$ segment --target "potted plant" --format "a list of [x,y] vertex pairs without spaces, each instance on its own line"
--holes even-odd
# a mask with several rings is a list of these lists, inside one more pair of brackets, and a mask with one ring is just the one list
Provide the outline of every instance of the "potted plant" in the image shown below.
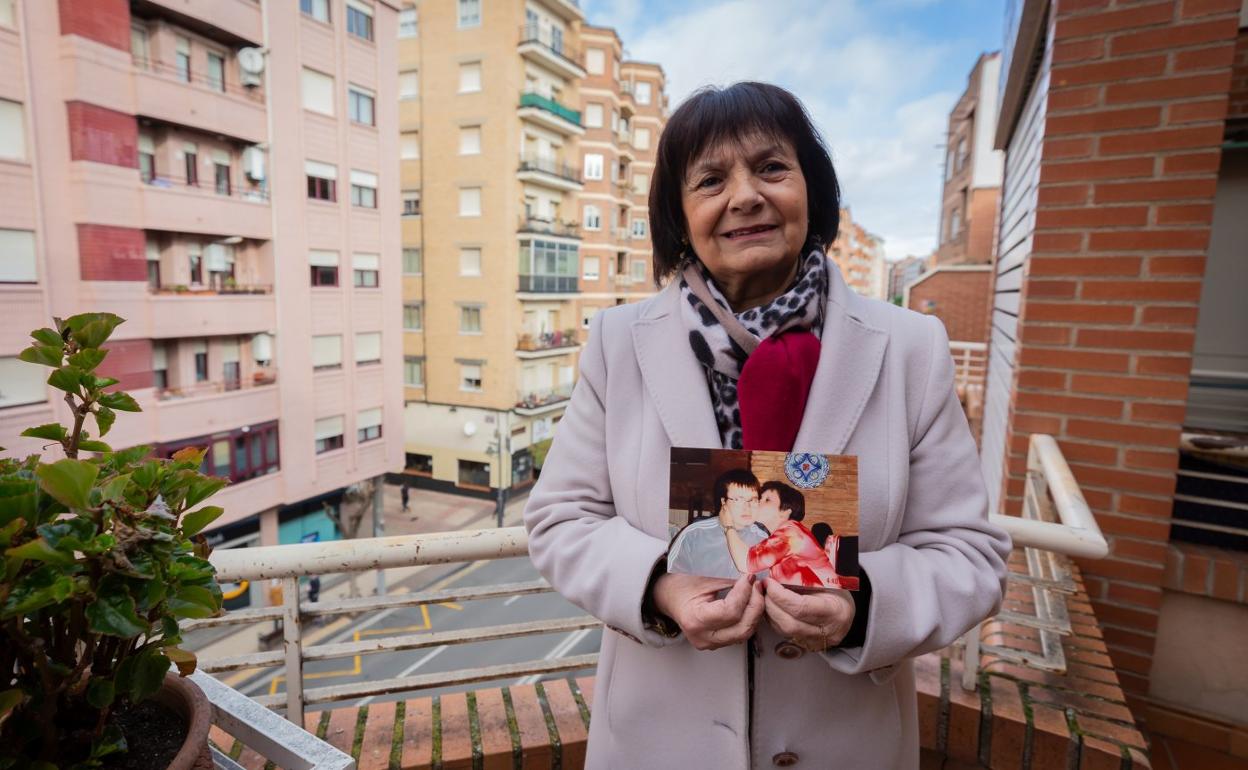
[[[28,429],[21,435],[48,440],[64,458],[0,458],[0,544],[5,558],[0,587],[0,768],[211,767],[207,743],[209,705],[193,683],[169,672],[174,666],[183,677],[195,669],[195,656],[181,648],[180,620],[218,615],[222,600],[204,538],[192,539],[223,512],[219,507],[200,505],[226,483],[199,473],[204,450],[189,447],[166,460],[152,458],[148,445],[114,451],[100,439],[110,431],[118,411],[139,411],[139,404],[126,392],[109,390],[118,380],[94,373],[109,351],[101,347],[122,319],[103,312],[70,317],[33,332],[34,344],[21,352],[20,359],[52,368],[47,384],[63,392],[73,425],[51,423]],[[89,417],[99,436],[88,433]]]

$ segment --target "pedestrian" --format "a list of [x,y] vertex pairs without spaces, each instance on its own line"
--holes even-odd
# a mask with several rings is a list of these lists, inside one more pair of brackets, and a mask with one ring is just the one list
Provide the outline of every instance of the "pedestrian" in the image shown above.
[[[799,100],[778,86],[748,82],[698,91],[672,114],[659,141],[649,201],[655,277],[667,285],[650,299],[598,311],[580,359],[581,374],[524,514],[533,564],[558,592],[605,622],[585,767],[732,768],[784,766],[918,769],[920,760],[913,657],[947,646],[1000,607],[1011,539],[991,521],[975,442],[956,396],[948,338],[940,320],[852,293],[826,251],[836,240],[841,199],[831,157]],[[670,573],[667,566],[670,448],[707,447],[856,455],[860,476],[861,589],[797,594],[770,577],[743,574],[736,580]]]
[[307,600],[311,603],[315,603],[319,600],[319,596],[321,588],[321,582],[319,576],[314,575],[309,578]]
[[409,512],[410,494],[408,485],[405,480],[401,486],[401,496],[402,512]]

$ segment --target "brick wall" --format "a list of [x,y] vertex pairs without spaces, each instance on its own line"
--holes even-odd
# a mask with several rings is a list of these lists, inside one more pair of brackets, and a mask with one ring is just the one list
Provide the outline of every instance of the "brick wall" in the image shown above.
[[144,231],[139,229],[80,223],[76,225],[79,248],[80,276],[82,280],[123,281],[145,281],[147,277]]
[[130,53],[130,13],[128,0],[59,0],[59,18],[61,35],[75,34]]
[[1248,119],[1248,28],[1240,29],[1233,59],[1231,92],[1228,116],[1233,119]]
[[1055,4],[1054,45],[1032,255],[1026,266],[1021,293],[1016,378],[1007,442],[1006,511],[1019,512],[1029,432],[1054,434],[1111,544],[1108,559],[1083,564],[1089,594],[1126,691],[1145,693],[1162,595],[1171,505],[1205,257],[1238,28],[1239,0],[1171,0],[1143,3],[1060,0]]
[[66,103],[69,125],[71,159],[92,161],[137,169],[137,123],[134,116],[84,102],[72,101]]
[[929,313],[940,318],[945,325],[950,341],[988,342],[989,305],[991,300],[993,273],[987,266],[982,270],[955,270],[939,269],[924,276],[910,288],[908,307],[916,311]]
[[992,262],[996,239],[996,219],[1000,195],[1000,187],[987,187],[970,190],[971,198],[965,256],[966,263],[985,264]]
[[96,371],[100,376],[116,378],[120,381],[116,389],[129,390],[153,387],[154,381],[152,366],[152,344],[150,339],[139,339],[135,340],[114,340],[103,346],[108,350],[108,354]]

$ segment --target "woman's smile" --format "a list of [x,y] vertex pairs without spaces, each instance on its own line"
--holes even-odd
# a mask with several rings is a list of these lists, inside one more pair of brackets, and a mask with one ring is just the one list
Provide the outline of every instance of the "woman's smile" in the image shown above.
[[777,225],[771,224],[762,224],[737,228],[722,233],[722,237],[737,243],[763,240],[777,233],[779,229]]

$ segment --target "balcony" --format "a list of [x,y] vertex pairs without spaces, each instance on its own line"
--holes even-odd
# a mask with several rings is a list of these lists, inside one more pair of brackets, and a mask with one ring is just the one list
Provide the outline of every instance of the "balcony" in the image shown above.
[[256,371],[254,379],[204,382],[155,390],[155,406],[147,408],[153,413],[155,429],[151,439],[160,442],[178,441],[188,436],[202,435],[243,425],[257,424],[273,419],[281,410],[276,368]]
[[543,0],[542,6],[551,11],[567,22],[582,21],[586,20],[580,6],[580,0]]
[[578,336],[576,329],[539,333],[523,333],[518,336],[516,349],[518,358],[529,359],[561,355],[580,348]]
[[[577,275],[530,275],[520,274],[518,291],[522,294],[542,294],[549,295],[574,294],[578,292]],[[526,299],[522,295],[520,299]]]
[[552,388],[528,391],[522,390],[518,391],[514,411],[518,414],[526,416],[539,415],[559,409],[570,399],[574,385],[569,383]]
[[224,85],[208,78],[206,74],[192,70],[191,82],[180,79],[177,67],[152,59],[136,59],[134,63],[135,112],[140,115],[176,125],[184,125],[252,143],[267,142],[267,124],[263,89],[245,87],[227,79]]
[[212,292],[179,292],[170,293],[159,293],[151,296],[149,302],[152,337],[163,339],[226,335],[242,335],[277,329],[276,302],[274,294],[235,294],[224,297]]
[[210,180],[201,180],[196,184],[187,184],[184,179],[158,174],[141,187],[144,228],[176,232],[216,235],[221,232],[223,223],[229,223],[230,233],[245,238],[268,240],[272,238],[272,220],[267,191],[262,188],[241,190],[237,184],[219,192]]
[[580,191],[583,186],[582,177],[579,169],[554,157],[526,153],[521,159],[518,169],[519,180],[567,191]]
[[536,23],[521,25],[519,32],[519,40],[518,51],[521,56],[545,68],[560,74],[569,79],[585,78],[587,73],[580,62],[580,52],[563,42],[562,38],[554,38],[551,28],[543,28]]
[[193,19],[197,28],[211,27],[210,36],[218,39],[234,38],[226,41],[234,45],[260,46],[264,38],[262,13],[260,4],[254,0],[143,0],[142,5],[157,6],[168,10],[156,11],[161,15],[171,16],[183,25]]
[[519,114],[521,118],[566,136],[582,136],[585,130],[581,122],[581,113],[537,92],[526,91],[521,93],[519,104]]
[[277,382],[277,370],[272,368],[258,369],[250,380],[241,379],[199,382],[185,386],[175,387],[157,388],[155,392],[156,400],[162,402],[244,390],[272,385]]
[[532,233],[567,238],[581,239],[579,223],[571,222],[561,222],[551,219],[521,215],[518,225],[518,233]]

